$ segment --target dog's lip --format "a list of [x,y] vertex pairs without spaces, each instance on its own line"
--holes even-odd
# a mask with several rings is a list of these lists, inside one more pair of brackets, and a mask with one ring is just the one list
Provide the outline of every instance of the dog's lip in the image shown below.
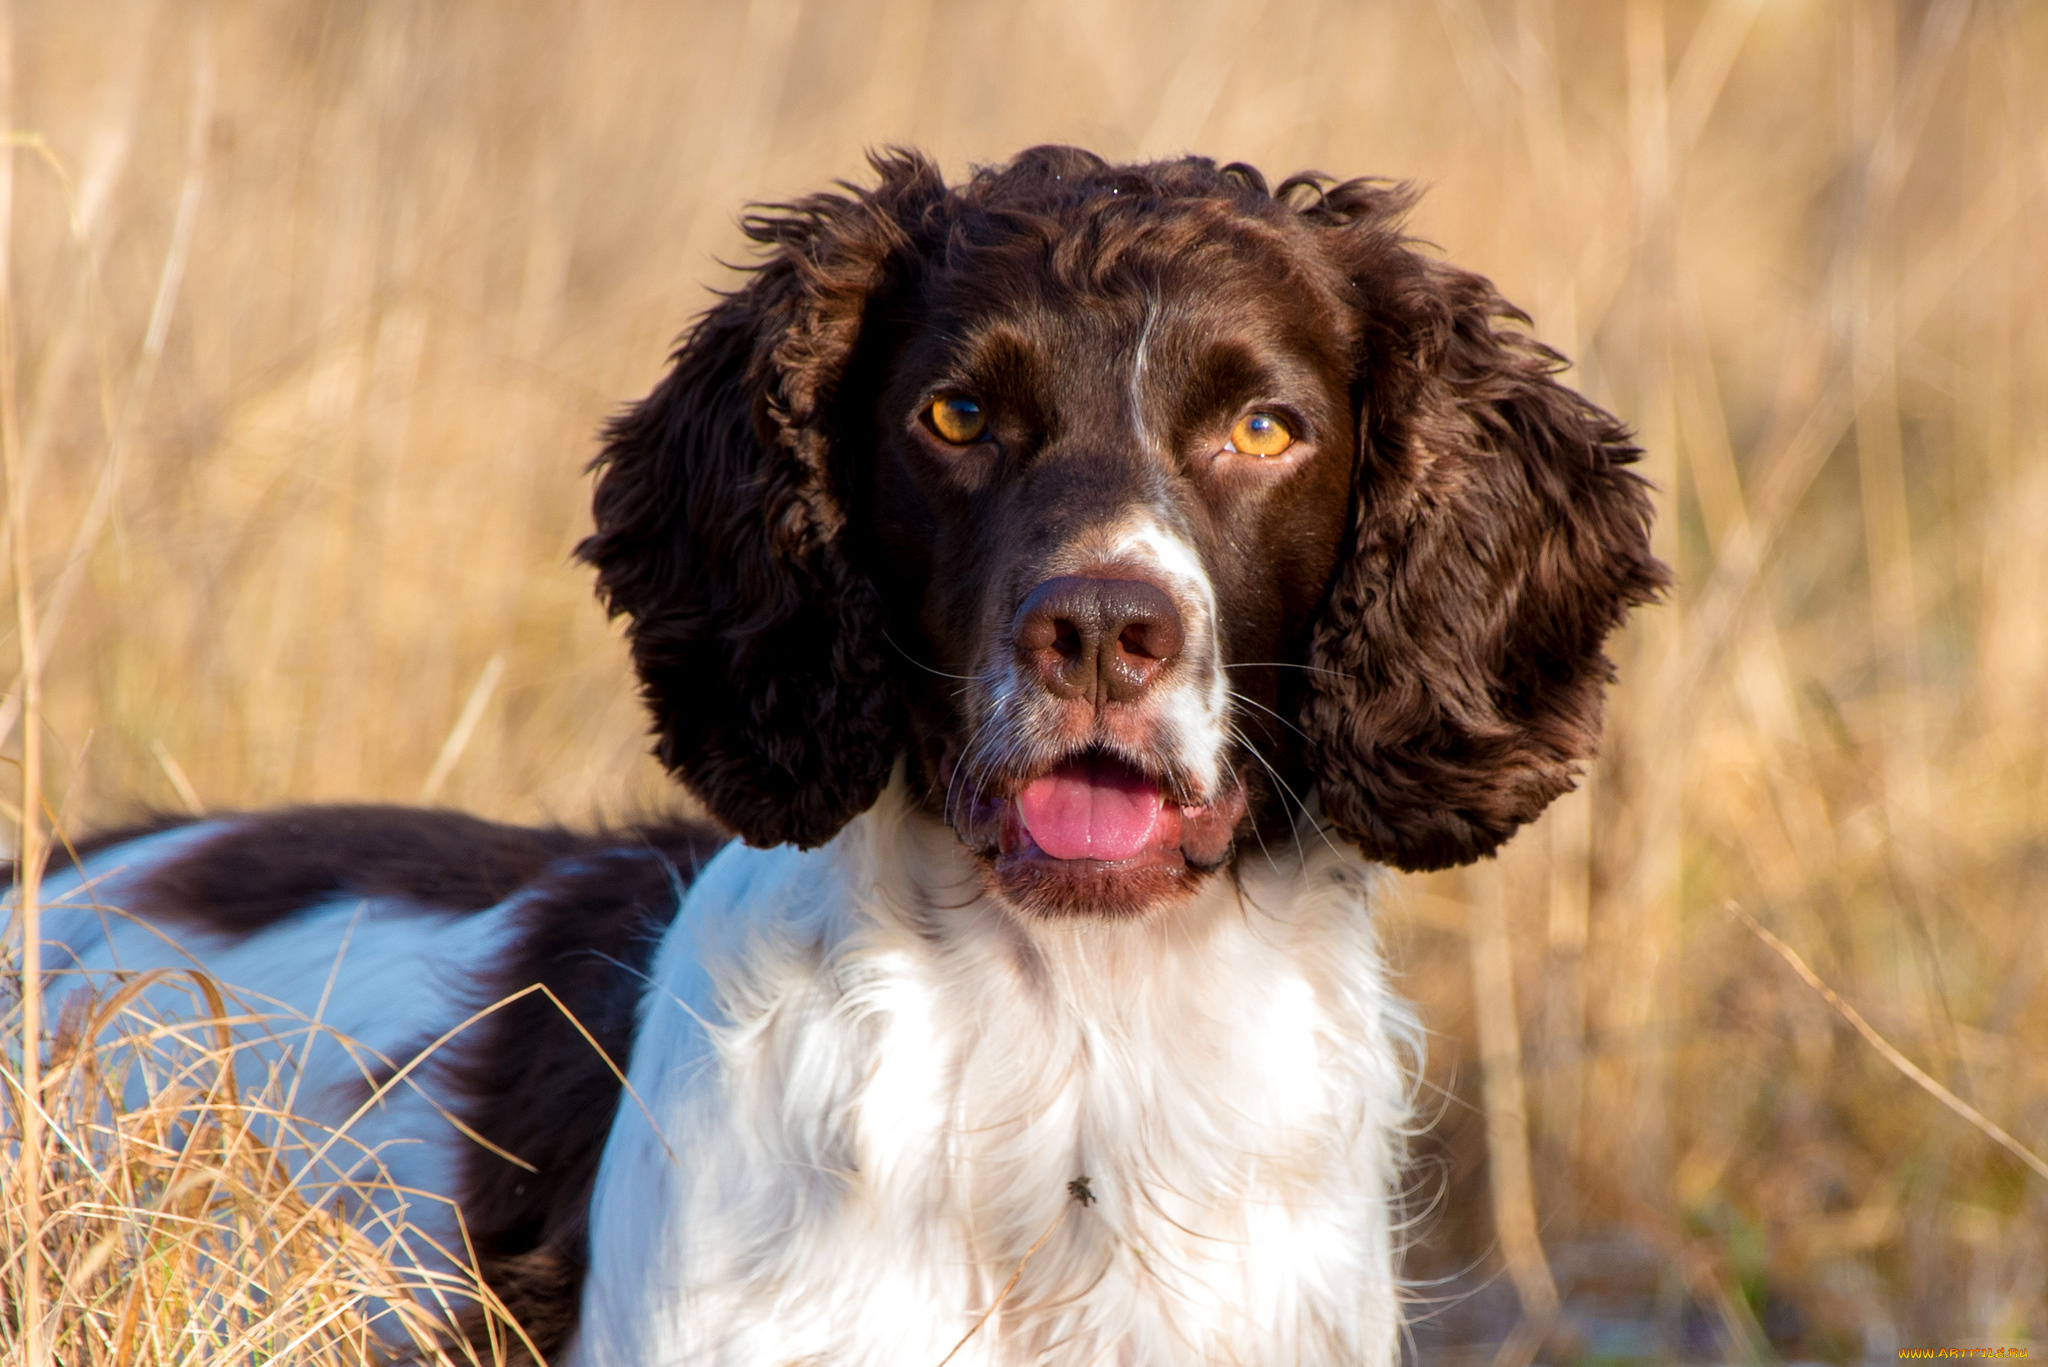
[[[1002,864],[1027,863],[1047,872],[1065,871],[1093,876],[1161,867],[1209,870],[1225,862],[1248,805],[1242,774],[1228,773],[1214,794],[1203,799],[1163,776],[1158,768],[1086,748],[1064,755],[1027,774],[1008,779],[976,779],[960,772],[956,758],[949,754],[941,763],[941,777],[949,792],[970,794],[951,806],[954,826],[965,843]],[[1020,800],[1031,786],[1081,762],[1104,764],[1129,771],[1125,778],[1130,787],[1149,779],[1158,795],[1159,807],[1142,839],[1120,858],[1058,857],[1045,851],[1032,835]]]

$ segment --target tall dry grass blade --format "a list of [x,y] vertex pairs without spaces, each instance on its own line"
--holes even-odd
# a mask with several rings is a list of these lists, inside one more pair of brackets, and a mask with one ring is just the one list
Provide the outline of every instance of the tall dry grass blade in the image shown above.
[[[144,1245],[154,1245],[162,1238],[162,1225],[178,1195],[203,1133],[197,1123],[188,1127],[186,1142],[180,1146],[160,1198],[149,1211],[141,1236]],[[232,1032],[222,1019],[228,1013],[218,985],[204,974],[192,973],[188,977],[207,1002],[217,1050],[225,1057],[233,1052]],[[140,1320],[141,1296],[148,1279],[140,1277],[132,1279],[130,1293],[122,1312],[123,1335],[116,1343],[116,1358],[125,1356],[131,1345],[126,1327]],[[221,1068],[214,1073],[213,1083],[200,1102],[202,1111],[218,1112],[232,1072]]]
[[[1623,973],[1613,1025],[1629,1043],[1621,1090],[1610,1094],[1604,1128],[1631,1136],[1624,1161],[1638,1193],[1647,1198],[1667,1190],[1676,1144],[1673,1127],[1671,1014],[1664,1005],[1679,933],[1684,824],[1684,780],[1691,735],[1640,709],[1626,719],[1634,734],[1634,772],[1628,777],[1637,821],[1622,907],[1630,918],[1630,961]],[[1629,135],[1628,182],[1634,217],[1630,296],[1631,341],[1635,348],[1633,398],[1645,476],[1664,489],[1677,489],[1680,464],[1672,328],[1656,301],[1670,296],[1678,271],[1676,167],[1671,135],[1665,0],[1629,0],[1624,13],[1625,107]],[[1675,597],[1638,625],[1633,645],[1659,677],[1682,655],[1689,628],[1689,607]],[[1667,564],[1678,560],[1677,519],[1668,508],[1652,527],[1652,547]]]
[[[46,643],[60,631],[91,554],[116,505],[123,459],[134,425],[154,385],[184,280],[204,185],[204,169],[213,124],[215,77],[206,31],[202,28],[195,39],[195,86],[186,142],[187,168],[171,236],[161,268],[145,334],[123,403],[113,426],[94,495],[73,536],[68,554],[43,607]],[[0,701],[0,743],[4,743],[25,711],[26,690]]]
[[486,663],[472,687],[459,714],[421,786],[419,797],[420,803],[432,803],[439,795],[447,779],[460,759],[503,677],[506,661],[502,651],[493,655]]
[[[1877,123],[1855,129],[1859,142],[1875,147],[1863,227],[1849,271],[1849,312],[1858,330],[1849,350],[1854,389],[1861,398],[1853,421],[1869,587],[1868,608],[1873,660],[1882,701],[1882,747],[1879,759],[1894,840],[1914,840],[1926,825],[1928,797],[1920,709],[1921,683],[1914,559],[1898,398],[1896,307],[1891,286],[1897,234],[1893,213],[1900,157],[1888,155],[1901,114],[1887,42],[1892,15],[1865,8],[1856,15],[1854,48],[1866,97],[1851,104],[1858,123]],[[1926,852],[1908,850],[1911,867],[1923,865]]]
[[[476,1010],[429,1042],[370,1091],[359,1105],[311,1155],[304,1166],[293,1178],[294,1187],[305,1180],[327,1156],[328,1150],[360,1120],[452,1040],[497,1011],[537,992],[550,1001],[601,1059],[655,1130],[656,1137],[674,1161],[674,1155],[648,1108],[617,1063],[603,1050],[586,1026],[545,983],[534,982]],[[454,1113],[428,1099],[442,1118],[474,1142],[504,1160],[531,1172],[533,1164],[486,1139]]]
[[1803,981],[1833,1007],[1879,1054],[1913,1082],[2034,1171],[2043,1180],[2048,1182],[2048,1162],[1926,1073],[1876,1031],[1858,1011],[1833,991],[1805,962],[1797,952],[1732,901],[1725,908],[1786,961]]
[[1697,145],[1765,0],[1713,0],[1690,41],[1670,84],[1670,140],[1674,153],[1681,159]]
[[[76,366],[90,347],[95,360],[95,390],[105,438],[111,440],[117,424],[109,358],[98,233],[131,164],[146,82],[144,75],[157,51],[151,40],[154,14],[129,27],[122,77],[112,83],[112,108],[104,115],[83,158],[77,183],[66,187],[69,234],[81,260],[72,306],[66,310],[61,330],[47,352],[34,396],[25,415],[25,466],[32,478],[63,427],[64,399]],[[39,149],[45,161],[62,176],[62,162],[46,144]]]
[[1469,944],[1482,1073],[1489,1176],[1496,1234],[1522,1309],[1522,1322],[1493,1358],[1494,1367],[1528,1367],[1556,1324],[1560,1305],[1559,1293],[1540,1238],[1529,1146],[1527,1108],[1512,959],[1505,904],[1504,872],[1497,858],[1475,869],[1471,877]]
[[14,216],[14,12],[11,0],[0,0],[0,129],[11,135],[0,151],[0,444],[12,537],[16,636],[20,656],[20,707],[27,722],[22,741],[19,808],[14,873],[14,923],[21,933],[21,1057],[19,1087],[19,1198],[25,1215],[16,1303],[25,1367],[46,1367],[47,1353],[43,1276],[44,1131],[42,1061],[42,1000],[39,890],[45,852],[41,826],[42,671],[17,400],[12,240]]
[[938,1362],[937,1367],[946,1367],[969,1341],[978,1333],[1013,1290],[1029,1262],[1058,1229],[1075,1206],[1091,1204],[1093,1198],[1086,1196],[1086,1178],[1080,1178],[1069,1186],[1069,1201],[1062,1205],[1059,1212],[1022,1256],[1009,1278],[996,1296],[952,1349]]
[[1590,774],[1577,790],[1557,800],[1543,824],[1546,848],[1544,999],[1540,1112],[1545,1153],[1552,1159],[1559,1186],[1547,1197],[1551,1214],[1571,1221],[1577,1213],[1578,1194],[1570,1182],[1570,1158],[1582,1150],[1587,1042],[1587,954],[1591,931],[1592,781]]
[[153,738],[150,743],[150,749],[185,810],[192,815],[203,814],[204,805],[184,768],[171,753],[160,738]]

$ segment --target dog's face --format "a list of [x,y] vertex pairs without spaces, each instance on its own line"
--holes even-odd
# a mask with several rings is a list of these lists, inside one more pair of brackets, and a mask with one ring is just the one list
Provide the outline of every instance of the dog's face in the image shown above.
[[901,680],[920,781],[1011,903],[1043,913],[1129,914],[1170,899],[1225,862],[1243,825],[1286,820],[1285,801],[1306,785],[1280,729],[1280,662],[1302,658],[1308,627],[1331,579],[1345,530],[1356,441],[1350,389],[1356,329],[1326,280],[1296,271],[1283,243],[1246,233],[1205,205],[1163,207],[1115,195],[1087,208],[1085,226],[1096,238],[1079,279],[1025,237],[964,249],[914,282],[899,306],[873,408],[874,451],[855,550],[879,587],[891,636],[915,662]]
[[1483,281],[1412,252],[1398,234],[1401,192],[1370,183],[1290,183],[1271,195],[1254,173],[1195,160],[1119,170],[1072,149],[1038,149],[956,188],[915,157],[878,162],[884,184],[866,195],[818,197],[749,224],[778,254],[691,333],[662,387],[612,427],[596,501],[598,532],[583,547],[614,610],[626,613],[664,759],[733,827],[754,843],[822,841],[872,801],[899,757],[1007,903],[1027,914],[1133,915],[1164,908],[1226,862],[1248,831],[1275,837],[1314,786],[1335,832],[1400,867],[1436,867],[1486,853],[1566,787],[1597,735],[1605,634],[1663,582],[1647,546],[1648,505],[1619,424],[1551,380],[1556,358],[1497,322],[1517,317]]

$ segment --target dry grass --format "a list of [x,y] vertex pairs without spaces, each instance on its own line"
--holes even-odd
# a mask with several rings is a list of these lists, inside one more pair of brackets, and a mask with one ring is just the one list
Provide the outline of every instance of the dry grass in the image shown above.
[[[277,1363],[351,1365],[402,1360],[438,1367],[502,1360],[455,1345],[447,1331],[457,1309],[478,1300],[474,1277],[419,1267],[398,1246],[406,1208],[438,1199],[397,1187],[376,1154],[292,1115],[293,1073],[234,1037],[238,1026],[302,1051],[307,1024],[279,1019],[228,994],[201,975],[157,971],[118,982],[58,982],[64,1005],[50,1038],[38,1088],[45,1139],[33,1188],[16,1151],[0,1209],[0,1361],[23,1361],[22,1308],[39,1304],[45,1360],[69,1367],[208,1367]],[[0,1026],[9,1044],[9,1092],[18,1102],[21,1014],[14,1008]],[[292,1180],[309,1172],[348,1173],[312,1203]],[[39,1227],[39,1265],[25,1262],[31,1220]]]
[[[1407,883],[1392,934],[1437,1040],[1443,1210],[1425,1221],[1414,1268],[1460,1276],[1423,1345],[1500,1337],[1553,1286],[1564,1311],[1551,1356],[1811,1355],[2048,1338],[2048,1184],[1893,1068],[1723,907],[1754,913],[1918,1067],[2039,1155],[2048,1140],[2048,451],[2048,10],[2027,0],[1196,1],[904,0],[282,6],[221,0],[0,0],[12,37],[0,124],[15,129],[5,268],[11,519],[45,663],[38,775],[65,830],[160,806],[431,795],[499,817],[580,819],[670,800],[644,749],[622,654],[567,555],[587,516],[580,468],[602,414],[652,383],[665,345],[727,274],[738,207],[858,172],[865,145],[911,140],[957,171],[1039,140],[1079,141],[1115,157],[1200,150],[1266,167],[1409,175],[1431,186],[1414,226],[1532,309],[1538,333],[1578,358],[1577,384],[1637,425],[1665,500],[1659,535],[1681,588],[1623,642],[1607,753],[1588,785],[1483,870]],[[52,1288],[81,1265],[61,1219],[45,1236]],[[0,712],[10,759],[23,758],[19,686]],[[1473,1295],[1503,1246],[1515,1266]]]

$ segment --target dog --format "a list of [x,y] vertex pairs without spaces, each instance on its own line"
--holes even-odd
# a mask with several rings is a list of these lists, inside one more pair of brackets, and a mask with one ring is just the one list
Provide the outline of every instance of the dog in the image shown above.
[[[45,927],[63,969],[204,967],[346,1037],[299,1050],[301,1106],[351,1126],[402,1185],[453,1199],[404,1210],[422,1248],[473,1245],[485,1278],[549,1359],[590,1367],[636,1364],[1391,1364],[1399,1359],[1401,1176],[1419,1034],[1375,946],[1372,906],[1384,869],[1432,870],[1485,857],[1572,784],[1599,734],[1609,634],[1665,586],[1629,431],[1556,378],[1564,363],[1485,279],[1447,264],[1402,235],[1413,193],[1389,181],[1265,177],[1198,157],[1121,167],[1074,148],[1038,147],[950,186],[929,159],[901,149],[870,157],[875,182],[761,209],[743,223],[765,258],[685,336],[658,388],[606,428],[583,558],[627,633],[661,760],[717,820],[586,832],[513,828],[441,811],[339,806],[163,822],[90,841],[50,880]],[[534,984],[422,1063],[407,1063],[459,1021]]]

